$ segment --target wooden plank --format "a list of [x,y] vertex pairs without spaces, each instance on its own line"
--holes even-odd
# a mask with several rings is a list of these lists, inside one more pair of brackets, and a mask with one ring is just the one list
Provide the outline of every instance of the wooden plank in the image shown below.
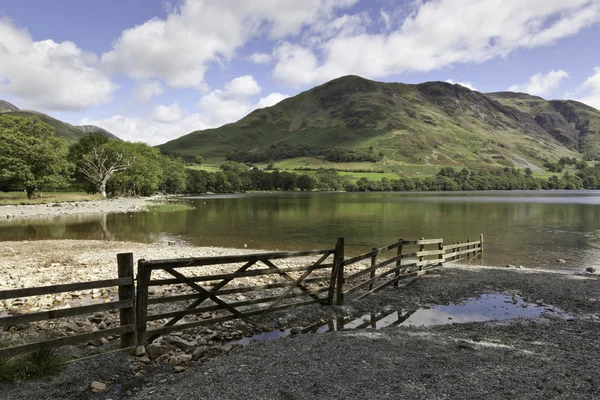
[[[134,266],[133,253],[123,253],[117,254],[118,274],[119,278],[129,278],[131,281],[131,285],[122,285],[118,287],[119,300],[124,301],[131,301],[131,306],[127,307],[121,308],[119,313],[120,325],[122,326],[135,324],[135,310],[134,306],[135,292],[135,287],[133,282],[134,272]],[[135,334],[133,332],[124,334],[120,337],[121,347],[124,348],[135,346]]]
[[148,283],[149,283],[152,271],[146,268],[146,261],[141,259],[142,260],[138,260],[137,271],[136,305],[136,345],[141,346],[145,344],[146,338],[145,334],[146,332],[148,305]]
[[50,348],[54,348],[62,346],[83,343],[94,339],[131,332],[135,329],[135,325],[126,325],[128,326],[123,326],[76,335],[58,338],[40,342],[31,343],[23,345],[0,349],[0,358],[7,358],[19,355]]
[[[370,277],[371,279],[375,277],[376,269],[377,268],[372,268],[377,265],[376,259],[377,261],[377,256],[375,253],[371,258]],[[371,290],[373,285],[372,284],[369,286],[369,290]],[[376,248],[372,249],[375,250],[376,250]],[[349,276],[348,278],[345,279],[349,279]]]
[[149,269],[162,269],[166,267],[173,268],[177,268],[201,266],[235,263],[249,262],[253,261],[256,262],[264,260],[281,259],[301,257],[316,255],[333,254],[335,249],[325,249],[323,250],[298,251],[292,252],[283,252],[261,253],[242,255],[236,255],[213,257],[185,258],[177,259],[153,260],[147,262]]
[[133,299],[126,300],[93,305],[62,309],[53,310],[13,316],[4,317],[0,317],[0,327],[5,326],[11,326],[26,323],[74,316],[77,315],[93,313],[133,307],[134,303]]
[[[152,321],[169,318],[178,317],[183,317],[189,315],[197,315],[206,312],[217,311],[222,309],[222,306],[217,305],[199,308],[182,310],[157,314],[148,314],[148,321]],[[229,303],[233,307],[241,307],[251,305],[266,303],[277,300],[280,296],[272,296],[256,299]],[[320,288],[320,289],[304,292],[293,293],[287,296],[287,298],[294,298],[303,297],[315,294],[320,294],[328,291],[330,288]],[[327,299],[323,297],[316,297],[317,300],[325,301]]]
[[[336,290],[338,274],[338,264],[341,265],[344,259],[344,238],[338,238],[336,243],[335,252],[333,258],[333,262],[334,266],[331,270],[331,273],[329,281],[329,285],[328,300],[327,305],[332,306],[334,305],[334,299],[336,295]],[[307,279],[305,282],[309,281]]]
[[443,249],[446,250],[452,250],[457,248],[464,247],[468,245],[480,245],[481,243],[481,241],[473,241],[475,242],[466,243],[462,243],[447,245],[443,246]]
[[[353,293],[375,281],[384,277],[397,271],[399,267],[398,266],[394,266],[394,267],[368,280],[362,282],[345,291],[344,294],[347,295]],[[419,263],[414,263],[414,265],[421,267],[422,263],[418,262]],[[404,268],[408,268],[408,265],[405,265]]]
[[[275,271],[281,271],[281,269],[268,260],[261,261],[271,269]],[[279,275],[285,279],[290,282],[294,282],[296,280],[288,274],[286,273],[278,272]],[[329,257],[329,254],[324,254],[314,265],[317,267],[327,258]],[[303,291],[307,291],[310,290],[303,285],[298,285],[298,288]]]
[[403,241],[403,245],[423,245],[434,244],[443,243],[443,239],[428,239],[421,238],[421,239],[412,241],[408,240]]
[[342,238],[338,238],[335,255],[334,263],[334,267],[336,271],[336,305],[343,305],[344,301],[344,290],[345,280],[344,275],[345,263],[344,259],[345,247],[345,240],[342,236]]
[[[289,286],[289,282],[282,282],[278,283],[268,284],[263,285],[219,290],[214,292],[217,295],[225,295],[258,291],[269,289],[281,288]],[[204,298],[204,295],[194,292],[196,293],[180,295],[163,297],[150,298],[148,301],[148,305],[176,302]],[[327,275],[326,277],[312,278],[305,279],[303,283],[314,283],[327,281],[331,278]]]
[[401,275],[385,282],[379,286],[368,292],[363,294],[355,299],[357,301],[371,294],[381,290],[386,287],[398,281],[421,276],[425,274],[430,270],[438,266],[436,265],[429,265],[420,270],[409,273]]
[[379,248],[374,248],[372,251],[344,260],[344,264],[347,265],[353,264],[357,262],[362,261],[371,257],[375,255],[376,256],[384,252],[398,247],[402,245],[402,242],[398,242]]
[[165,268],[164,270],[172,275],[178,279],[182,282],[185,283],[200,293],[205,295],[209,298],[214,302],[222,306],[226,310],[249,323],[253,325],[252,321],[247,320],[243,313],[240,312],[221,299],[213,293],[206,290],[198,285],[194,283],[189,281],[187,277],[177,271],[173,268]]
[[358,277],[370,272],[373,272],[378,269],[388,265],[404,258],[404,257],[405,256],[401,255],[400,256],[396,256],[390,259],[383,261],[378,264],[376,264],[362,270],[352,274],[346,277],[346,281],[357,278]]
[[[208,298],[205,294],[199,294],[195,301],[188,305],[185,309],[193,309],[199,306],[203,302]],[[210,292],[214,293],[225,286],[235,278],[225,278],[210,290]],[[236,270],[237,273],[244,272],[246,271],[256,263],[256,261],[249,261],[241,267]],[[166,326],[175,325],[180,319],[180,317],[175,317],[166,323]],[[150,341],[152,341],[156,338],[154,336],[149,338]]]
[[[402,257],[403,245],[401,244],[398,248],[397,253],[397,257],[399,257],[398,261],[396,262],[396,266],[399,267],[395,274],[395,276],[399,276],[400,274],[400,269],[402,261]],[[399,243],[403,243],[403,239],[399,239]],[[397,282],[397,280],[395,285],[398,286]]]
[[326,254],[319,259],[312,267],[305,272],[287,288],[283,294],[276,300],[270,305],[267,308],[258,318],[258,321],[262,319],[264,315],[274,308],[290,294],[294,289],[298,287],[301,283],[309,274],[313,272],[314,269],[318,267],[320,263],[326,259],[330,254]]
[[444,256],[444,258],[445,260],[451,257],[459,256],[465,254],[476,252],[479,252],[479,249],[465,249],[467,250],[458,251],[450,253],[446,253]]
[[[230,280],[238,278],[258,276],[269,275],[292,272],[302,272],[311,266],[303,266],[301,267],[280,268],[277,272],[269,268],[265,268],[241,272],[228,273],[224,274],[206,275],[195,277],[190,277],[187,279],[191,282],[200,282],[226,279],[230,279]],[[160,280],[152,280],[149,282],[149,286],[158,286],[182,283],[176,279],[162,279]],[[322,264],[316,270],[331,268],[333,264]]]
[[117,279],[100,280],[94,281],[73,283],[29,288],[0,291],[0,300],[36,296],[48,294],[52,294],[76,291],[125,285],[132,285],[132,278],[119,278]]
[[[237,319],[236,315],[229,315],[227,316],[219,317],[205,320],[182,324],[169,326],[148,330],[148,333],[156,336],[175,331],[179,331],[196,327]],[[321,302],[324,302],[324,300],[311,299],[306,301],[279,306],[271,310],[273,312],[291,308],[300,306],[313,304]],[[264,310],[263,309],[256,310],[244,314],[248,317],[261,314]]]

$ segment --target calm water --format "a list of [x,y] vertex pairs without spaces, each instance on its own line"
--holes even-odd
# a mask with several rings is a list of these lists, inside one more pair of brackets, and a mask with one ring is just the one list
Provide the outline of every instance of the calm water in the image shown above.
[[93,239],[126,240],[161,243],[171,240],[202,246],[220,246],[286,250],[332,248],[337,237],[344,236],[350,254],[390,243],[398,239],[430,238],[443,237],[446,243],[476,238],[483,232],[485,241],[485,263],[493,265],[556,266],[559,258],[567,260],[566,267],[600,266],[600,191],[550,192],[404,193],[268,193],[242,195],[208,196],[182,200],[195,208],[186,211],[126,213],[103,216],[76,216],[20,221],[0,221],[0,240],[73,239]]

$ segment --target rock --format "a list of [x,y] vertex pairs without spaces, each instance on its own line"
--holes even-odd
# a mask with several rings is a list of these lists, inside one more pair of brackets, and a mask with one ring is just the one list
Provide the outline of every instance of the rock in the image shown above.
[[508,264],[507,263],[506,268],[518,268],[516,266],[511,264]]
[[566,260],[565,260],[561,258],[560,258],[556,260],[556,262],[561,263],[566,263]]
[[67,332],[78,332],[80,328],[76,323],[71,322],[67,324],[66,325],[65,327]]
[[200,346],[196,348],[192,354],[192,357],[196,359],[197,358],[199,358],[207,351],[208,347],[206,346]]
[[149,364],[151,362],[150,358],[146,356],[141,356],[143,357],[138,357],[137,360],[142,363],[145,364]]
[[137,357],[141,357],[146,355],[146,351],[144,346],[137,346],[135,349],[135,356]]
[[97,381],[93,381],[90,386],[90,387],[92,391],[97,393],[100,392],[104,392],[107,390],[107,386],[105,383]]
[[175,373],[180,373],[186,370],[186,368],[182,366],[174,366],[173,369]]
[[168,364],[172,366],[177,366],[181,364],[181,360],[178,357],[174,356],[170,356],[167,360],[167,364]]
[[162,355],[167,353],[168,352],[168,348],[159,344],[155,343],[152,343],[146,347],[146,352],[150,359],[154,360],[155,359]]
[[176,347],[185,352],[190,349],[193,345],[193,344],[181,338],[170,336],[168,340],[170,344],[172,344]]
[[292,328],[290,332],[292,335],[296,335],[301,333],[301,329],[299,328]]
[[95,347],[99,347],[103,345],[105,341],[104,340],[106,339],[102,338],[100,339],[95,339],[88,341],[88,345],[94,346]]
[[596,269],[592,267],[588,267],[587,269],[586,267],[586,272],[591,273],[595,273],[596,271]]

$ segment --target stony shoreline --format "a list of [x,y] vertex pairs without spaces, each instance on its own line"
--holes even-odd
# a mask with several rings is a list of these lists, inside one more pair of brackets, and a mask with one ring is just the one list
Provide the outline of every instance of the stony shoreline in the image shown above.
[[3,219],[46,217],[55,217],[69,215],[95,214],[143,211],[146,206],[153,204],[157,201],[164,200],[171,197],[168,196],[158,195],[149,197],[134,197],[112,198],[104,200],[82,201],[63,202],[40,204],[0,205],[0,217]]
[[[271,341],[219,349],[224,340],[252,333],[251,327],[233,322],[168,336],[136,358],[118,353],[72,364],[60,375],[49,379],[2,387],[2,397],[14,399],[35,399],[41,396],[50,399],[112,398],[116,399],[209,398],[213,399],[344,398],[556,398],[594,399],[600,397],[600,377],[594,372],[600,365],[595,356],[600,350],[600,300],[597,293],[599,276],[578,271],[504,268],[448,264],[403,288],[390,288],[360,301],[337,307],[313,305],[271,315],[262,323],[262,328],[276,330],[308,325],[342,316],[356,316],[412,309],[423,306],[459,303],[486,293],[502,293],[557,310],[534,318],[518,319],[502,323],[478,322],[419,327],[404,326],[373,330],[340,331],[323,334],[299,334]],[[247,253],[257,250],[225,249],[94,241],[42,241],[38,242],[0,242],[0,286],[15,288],[38,283],[63,283],[91,275],[99,279],[114,277],[117,252],[133,252],[135,258],[169,258]],[[106,392],[95,393],[89,388],[92,380],[106,384]],[[23,279],[23,270],[31,278]]]

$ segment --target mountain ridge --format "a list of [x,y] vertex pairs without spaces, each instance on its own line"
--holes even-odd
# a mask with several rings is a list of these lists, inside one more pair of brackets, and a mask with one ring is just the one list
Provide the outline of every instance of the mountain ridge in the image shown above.
[[[184,156],[202,155],[206,158],[219,159],[235,150],[251,153],[260,153],[271,147],[283,145],[317,147],[372,148],[383,153],[387,164],[400,163],[475,166],[524,166],[540,167],[546,162],[563,157],[580,157],[584,148],[600,151],[600,135],[595,126],[600,124],[600,111],[591,108],[585,109],[576,102],[556,100],[554,104],[527,94],[525,100],[513,99],[507,94],[486,94],[471,90],[461,85],[442,82],[427,82],[419,84],[390,83],[378,82],[355,76],[338,78],[288,98],[273,106],[253,111],[239,121],[217,128],[194,132],[158,146],[163,152]],[[564,117],[556,108],[563,109]]]

